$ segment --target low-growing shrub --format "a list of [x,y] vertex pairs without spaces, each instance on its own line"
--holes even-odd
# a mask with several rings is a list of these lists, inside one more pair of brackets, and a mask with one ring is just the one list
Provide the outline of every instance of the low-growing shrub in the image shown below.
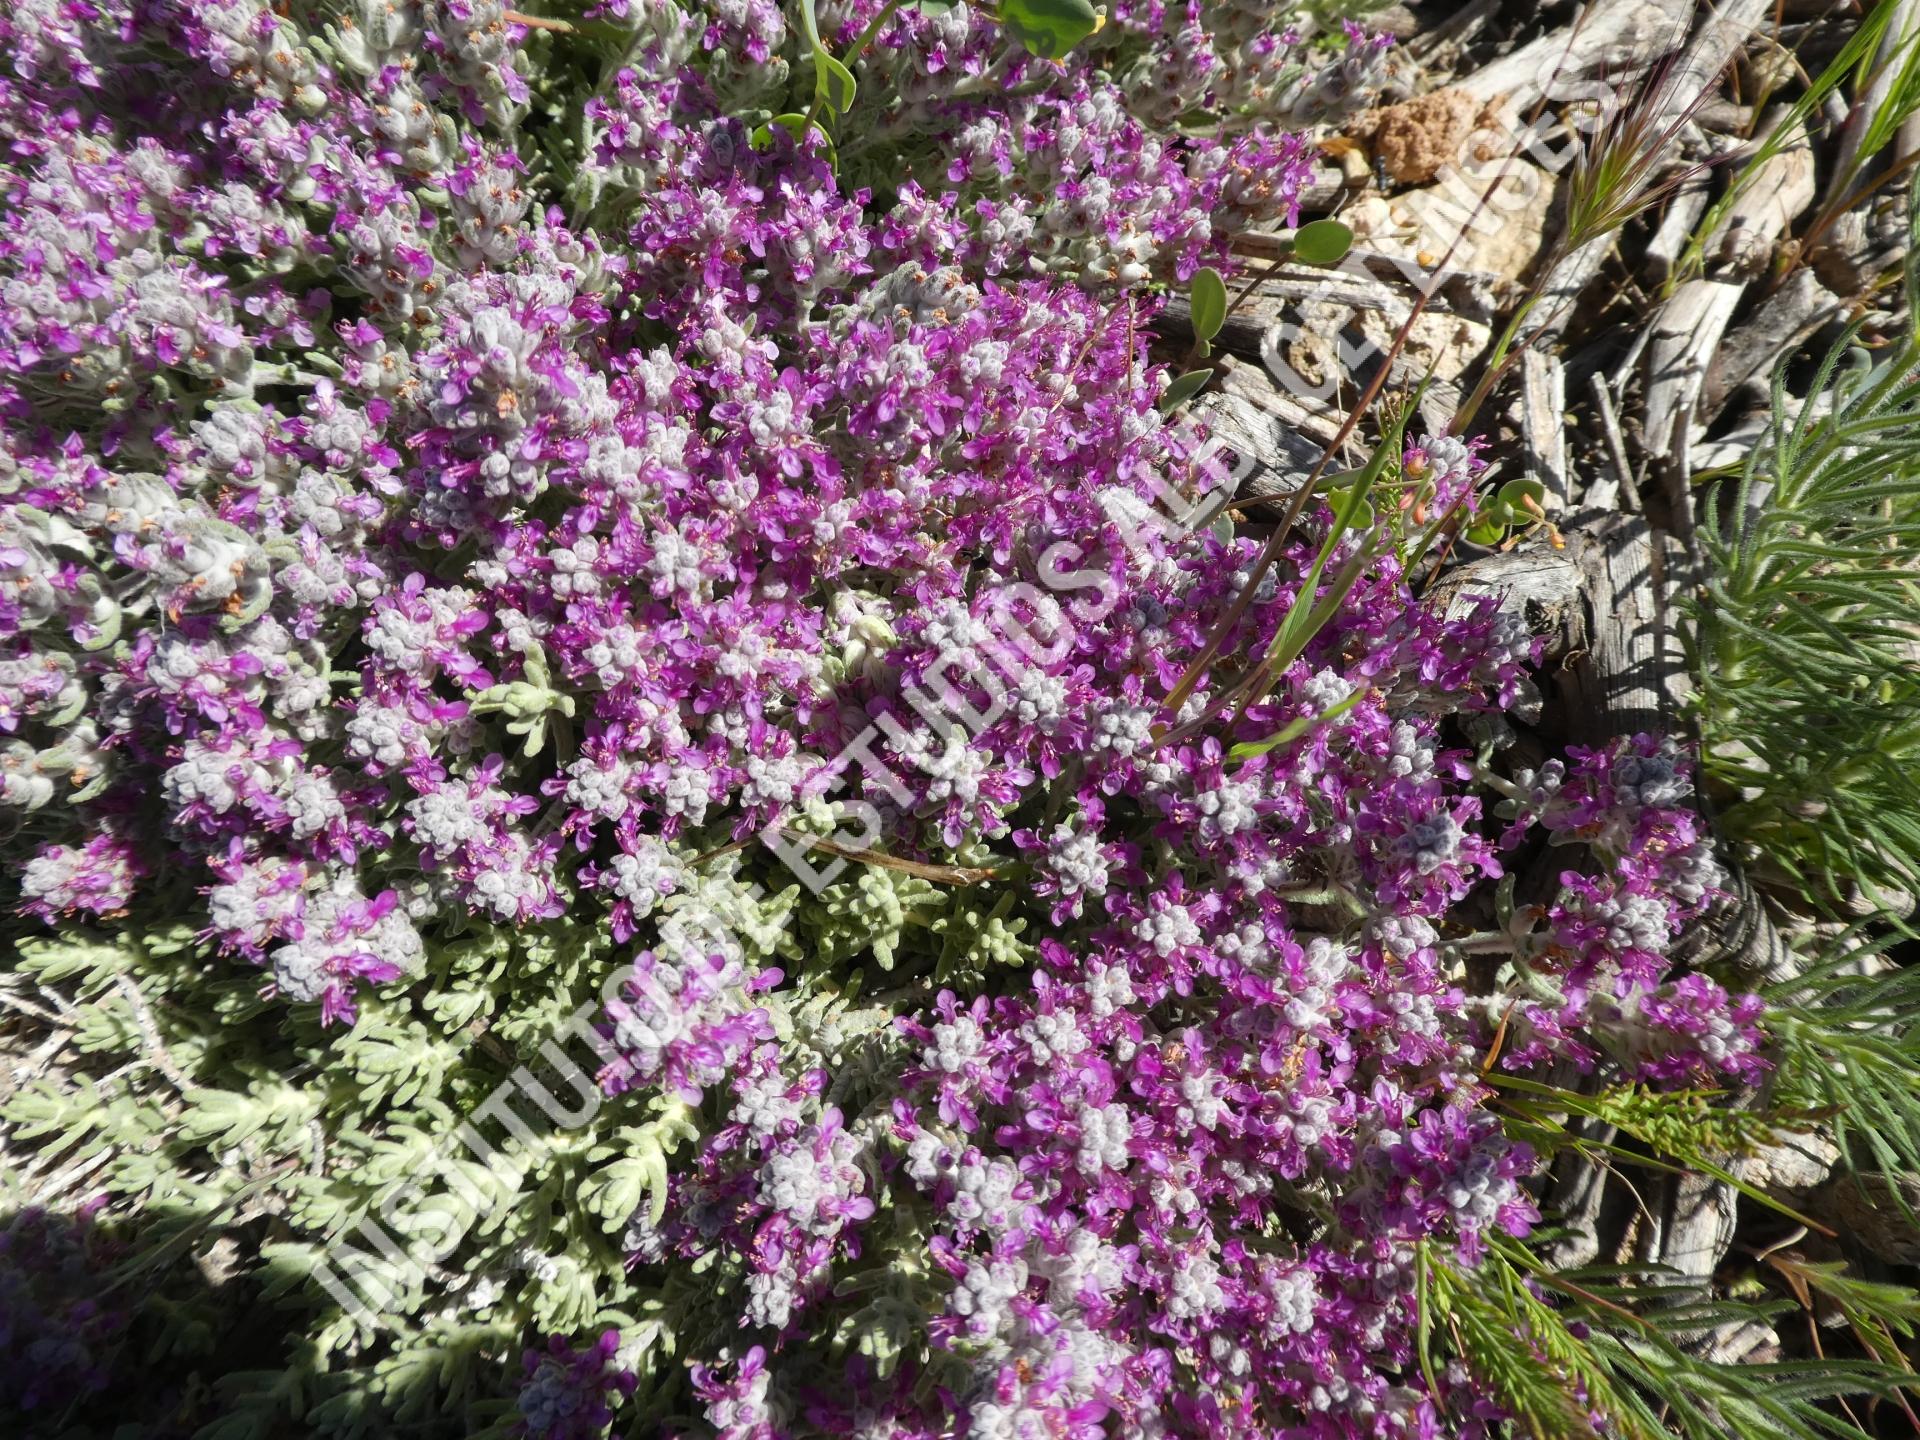
[[[267,6],[250,0],[34,1],[0,19],[7,226],[0,238],[0,785],[20,924],[10,983],[68,1031],[82,1063],[24,1080],[0,1112],[59,1187],[106,1194],[139,1242],[96,1283],[154,1324],[8,1287],[8,1323],[114,1329],[115,1362],[76,1349],[9,1400],[33,1433],[126,1422],[152,1433],[914,1435],[1464,1435],[1551,1410],[1576,1434],[1589,1407],[1639,1426],[1631,1346],[1541,1298],[1525,1247],[1550,1120],[1495,1101],[1497,1077],[1556,1064],[1596,1074],[1621,1126],[1647,1093],[1742,1082],[1765,1071],[1757,1003],[1662,958],[1717,882],[1675,745],[1641,736],[1523,769],[1505,759],[1535,642],[1489,601],[1446,620],[1411,593],[1406,566],[1468,505],[1479,461],[1458,439],[1382,437],[1369,491],[1357,484],[1264,549],[1226,516],[1235,467],[1166,396],[1146,323],[1241,227],[1291,223],[1312,119],[1365,98],[1388,52],[1364,33],[1311,44],[1263,6],[833,5],[630,3],[530,18],[486,0]],[[1507,862],[1562,845],[1543,896],[1515,899]],[[1225,679],[1265,655],[1269,683],[1217,715]],[[246,1330],[271,1321],[276,1359],[234,1368]],[[105,1363],[154,1403],[90,1396]]]

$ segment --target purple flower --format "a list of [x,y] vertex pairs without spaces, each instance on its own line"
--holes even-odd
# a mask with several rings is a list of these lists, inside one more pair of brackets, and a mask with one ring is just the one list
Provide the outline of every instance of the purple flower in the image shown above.
[[608,1434],[618,1402],[634,1393],[637,1376],[619,1364],[620,1332],[608,1329],[594,1343],[577,1349],[561,1336],[551,1336],[545,1348],[531,1348],[523,1353],[525,1373],[515,1405],[519,1413],[513,1432],[533,1440],[600,1440]]

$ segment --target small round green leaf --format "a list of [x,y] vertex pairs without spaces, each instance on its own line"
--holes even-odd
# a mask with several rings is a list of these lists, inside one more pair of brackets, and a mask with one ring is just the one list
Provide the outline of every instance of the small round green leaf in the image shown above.
[[1196,337],[1202,342],[1211,341],[1220,330],[1226,318],[1228,299],[1224,281],[1218,271],[1211,267],[1203,267],[1194,275],[1191,286],[1190,305],[1191,322]]
[[[750,132],[749,140],[754,149],[765,152],[773,147],[774,127],[786,130],[797,141],[803,140],[808,132],[808,118],[802,113],[788,113],[775,116]],[[836,152],[830,134],[817,119],[812,125],[813,133],[817,135],[829,165],[837,164]]]
[[1470,542],[1477,545],[1491,547],[1499,545],[1505,538],[1507,531],[1507,526],[1499,520],[1491,518],[1483,518],[1467,529],[1464,536]]
[[1356,507],[1354,494],[1350,488],[1343,487],[1326,493],[1327,502],[1336,516],[1348,515],[1350,507],[1354,507],[1348,528],[1357,531],[1371,530],[1376,520],[1376,513],[1370,499],[1359,499]]
[[755,149],[764,151],[772,147],[774,126],[784,129],[798,141],[806,132],[808,123],[805,115],[798,113],[788,113],[774,116],[766,123],[759,126],[750,132],[749,140]]
[[1518,522],[1524,523],[1544,513],[1547,490],[1541,482],[1527,477],[1505,482],[1498,492],[1498,500]]
[[1003,0],[1000,9],[1000,19],[1024,48],[1043,59],[1058,60],[1101,27],[1102,17],[1088,0]]
[[1213,373],[1209,367],[1186,372],[1174,380],[1159,401],[1159,408],[1162,413],[1170,413],[1198,393],[1211,378]]
[[1351,249],[1354,237],[1350,228],[1337,220],[1321,219],[1310,223],[1300,228],[1293,237],[1295,256],[1303,264],[1318,266],[1331,266],[1343,259]]

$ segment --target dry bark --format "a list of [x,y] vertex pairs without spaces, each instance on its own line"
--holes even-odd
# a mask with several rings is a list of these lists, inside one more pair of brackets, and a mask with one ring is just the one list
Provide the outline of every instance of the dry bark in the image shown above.
[[1674,48],[1685,33],[1680,17],[1691,10],[1691,6],[1647,0],[1602,0],[1586,9],[1579,21],[1499,58],[1456,83],[1480,101],[1500,101],[1515,112],[1537,103],[1548,84],[1561,85],[1604,75],[1610,85],[1644,72],[1659,56]]
[[1195,403],[1195,409],[1217,438],[1248,467],[1239,487],[1243,495],[1258,497],[1289,494],[1303,482],[1336,436],[1341,417],[1306,407],[1272,384],[1260,367],[1238,362],[1229,356],[1222,359],[1214,382]]
[[1522,430],[1528,474],[1547,489],[1549,516],[1568,510],[1573,498],[1566,443],[1566,381],[1564,364],[1558,356],[1531,348],[1523,353],[1521,370],[1522,392]]
[[1701,401],[1724,336],[1748,292],[1751,278],[1759,273],[1792,222],[1815,198],[1811,148],[1803,132],[1800,137],[1764,162],[1723,223],[1707,240],[1708,255],[1725,261],[1726,270],[1688,280],[1675,289],[1656,322],[1649,348],[1643,433],[1656,454],[1670,459],[1689,456],[1711,414]]

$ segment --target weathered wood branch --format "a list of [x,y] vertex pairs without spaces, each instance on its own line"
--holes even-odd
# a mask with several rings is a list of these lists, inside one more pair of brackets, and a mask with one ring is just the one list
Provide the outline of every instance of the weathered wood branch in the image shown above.
[[1712,412],[1701,401],[1722,342],[1747,293],[1751,279],[1760,273],[1793,220],[1812,203],[1815,189],[1811,147],[1803,128],[1794,141],[1765,161],[1722,223],[1705,241],[1709,256],[1726,262],[1719,272],[1685,281],[1672,293],[1655,323],[1648,349],[1643,431],[1651,450],[1670,464],[1685,462]]

